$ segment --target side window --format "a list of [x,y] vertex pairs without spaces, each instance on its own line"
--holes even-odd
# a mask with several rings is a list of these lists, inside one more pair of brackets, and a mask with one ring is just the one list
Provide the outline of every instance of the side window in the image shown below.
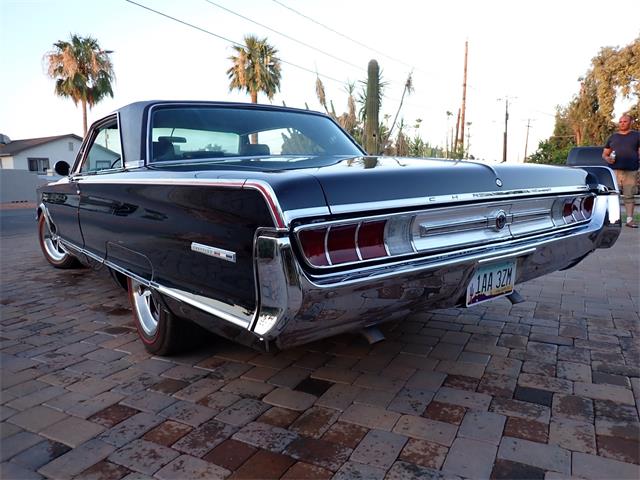
[[81,167],[80,172],[86,173],[114,169],[122,167],[122,158],[120,136],[116,120],[101,127],[95,136]]

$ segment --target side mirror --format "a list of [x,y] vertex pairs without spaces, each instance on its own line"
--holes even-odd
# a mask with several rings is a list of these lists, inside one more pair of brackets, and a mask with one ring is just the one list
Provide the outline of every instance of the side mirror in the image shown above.
[[59,175],[64,176],[68,176],[70,171],[70,165],[65,161],[57,161],[54,167],[54,171]]

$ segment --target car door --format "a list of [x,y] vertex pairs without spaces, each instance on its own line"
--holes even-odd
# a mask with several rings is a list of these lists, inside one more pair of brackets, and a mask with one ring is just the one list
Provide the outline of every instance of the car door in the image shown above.
[[77,183],[79,194],[79,209],[78,214],[80,227],[84,241],[84,250],[96,257],[104,259],[106,255],[106,245],[113,233],[112,223],[117,220],[116,215],[131,211],[132,207],[123,205],[120,185],[115,181],[117,176],[123,172],[122,149],[118,119],[115,115],[105,119],[92,127],[89,140],[80,163],[76,168],[73,178]]
[[83,241],[78,220],[79,192],[77,180],[72,175],[42,187],[42,202],[54,227],[56,234],[61,238],[77,247],[83,248]]

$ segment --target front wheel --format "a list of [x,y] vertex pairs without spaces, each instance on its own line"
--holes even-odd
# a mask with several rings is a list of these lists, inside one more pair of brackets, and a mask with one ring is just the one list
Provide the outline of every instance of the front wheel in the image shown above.
[[178,352],[186,346],[187,337],[192,328],[191,324],[174,316],[165,306],[159,293],[153,289],[129,277],[127,281],[130,301],[138,334],[148,352],[157,355],[163,356]]
[[81,266],[79,260],[68,252],[62,244],[55,230],[46,219],[44,214],[41,214],[38,221],[38,229],[39,243],[42,251],[47,261],[56,268],[65,269],[76,268]]

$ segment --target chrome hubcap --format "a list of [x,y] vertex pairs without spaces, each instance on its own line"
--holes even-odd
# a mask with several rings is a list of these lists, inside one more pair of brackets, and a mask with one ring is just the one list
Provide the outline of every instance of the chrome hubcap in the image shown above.
[[140,283],[131,279],[132,289],[132,295],[134,306],[136,310],[137,317],[145,334],[149,336],[154,336],[157,330],[160,316],[159,304],[152,294],[151,289]]
[[56,233],[52,232],[49,224],[46,220],[44,223],[43,236],[43,243],[47,253],[54,261],[62,261],[67,254],[67,252],[61,243],[59,237]]

